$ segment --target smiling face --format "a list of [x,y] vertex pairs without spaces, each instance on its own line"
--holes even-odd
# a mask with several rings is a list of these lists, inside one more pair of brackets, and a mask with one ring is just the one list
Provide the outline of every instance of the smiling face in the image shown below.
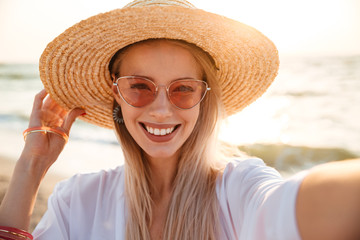
[[[121,98],[115,85],[113,88],[115,99],[121,107],[126,128],[137,143],[151,159],[162,158],[176,158],[180,148],[187,139],[193,130],[199,115],[200,103],[191,109],[183,110],[178,108],[171,103],[168,98],[165,87],[159,87],[158,94],[154,101],[147,105],[139,108],[132,107]],[[119,69],[120,76],[141,76],[149,79],[157,85],[167,86],[173,81],[186,78],[195,79],[202,79],[202,74],[199,66],[192,54],[187,50],[169,41],[160,40],[137,44],[127,49],[122,59]]]

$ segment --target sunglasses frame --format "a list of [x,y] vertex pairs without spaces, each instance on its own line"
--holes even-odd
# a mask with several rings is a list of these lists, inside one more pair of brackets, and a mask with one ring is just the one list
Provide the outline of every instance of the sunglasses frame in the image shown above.
[[[197,105],[205,98],[207,91],[212,90],[208,86],[207,82],[206,82],[202,80],[194,79],[188,78],[190,79],[182,79],[171,82],[167,85],[159,85],[155,84],[152,80],[149,79],[144,77],[132,76],[123,76],[118,78],[113,82],[113,86],[116,86],[118,93],[123,100],[130,106],[137,108],[141,108],[146,106],[153,102],[156,98],[158,94],[159,88],[160,87],[165,87],[167,95],[167,97],[170,103],[177,108],[182,110],[186,110],[194,108]],[[119,88],[118,81],[121,79],[130,79],[128,78],[133,79],[142,79],[148,81],[155,86],[155,98],[150,102],[142,106],[137,107],[132,105],[126,101],[121,92]],[[172,84],[176,82],[183,81],[190,81],[188,80],[193,81],[200,82],[205,84],[205,91],[203,95],[199,101],[193,106],[189,108],[182,108],[173,103],[170,97],[169,89]]]

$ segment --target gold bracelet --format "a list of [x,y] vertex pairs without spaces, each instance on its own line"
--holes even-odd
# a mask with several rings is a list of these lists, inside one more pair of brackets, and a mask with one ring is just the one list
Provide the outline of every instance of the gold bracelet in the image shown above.
[[46,134],[49,132],[57,135],[61,137],[65,140],[65,143],[67,143],[69,138],[69,136],[64,132],[57,129],[52,128],[42,126],[44,127],[35,127],[26,129],[23,133],[24,139],[25,142],[26,140],[26,138],[29,134],[38,132],[42,132]]

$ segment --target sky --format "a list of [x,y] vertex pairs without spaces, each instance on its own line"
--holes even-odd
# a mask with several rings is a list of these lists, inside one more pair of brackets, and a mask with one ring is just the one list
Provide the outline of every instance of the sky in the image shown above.
[[[269,37],[277,46],[281,55],[360,55],[360,0],[354,0],[216,0],[193,0],[192,3],[199,8],[226,16],[255,27]],[[105,12],[125,5],[130,1],[116,0],[30,0],[0,0],[0,63],[37,63],[40,56],[47,44],[66,29],[81,20],[101,12]]]

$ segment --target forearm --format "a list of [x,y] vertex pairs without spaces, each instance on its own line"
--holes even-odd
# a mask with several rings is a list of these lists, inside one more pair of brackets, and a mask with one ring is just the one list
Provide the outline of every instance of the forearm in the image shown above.
[[84,109],[79,108],[75,108],[70,111],[67,111],[59,106],[51,97],[46,98],[47,94],[44,89],[35,96],[33,108],[30,118],[29,128],[34,130],[34,128],[41,131],[33,131],[27,130],[25,146],[21,156],[17,163],[7,191],[0,207],[0,226],[9,226],[26,230],[29,225],[39,187],[41,182],[47,171],[56,160],[66,144],[72,124],[78,116],[85,113]]
[[300,232],[304,240],[309,239],[359,239],[360,235],[359,222],[360,224],[360,160],[350,160],[326,164],[313,168],[300,187],[297,204],[297,216]]
[[26,230],[28,229],[36,198],[40,184],[47,170],[39,166],[37,161],[28,157],[22,156],[17,162],[9,185],[6,193],[0,207],[0,226],[10,226]]

